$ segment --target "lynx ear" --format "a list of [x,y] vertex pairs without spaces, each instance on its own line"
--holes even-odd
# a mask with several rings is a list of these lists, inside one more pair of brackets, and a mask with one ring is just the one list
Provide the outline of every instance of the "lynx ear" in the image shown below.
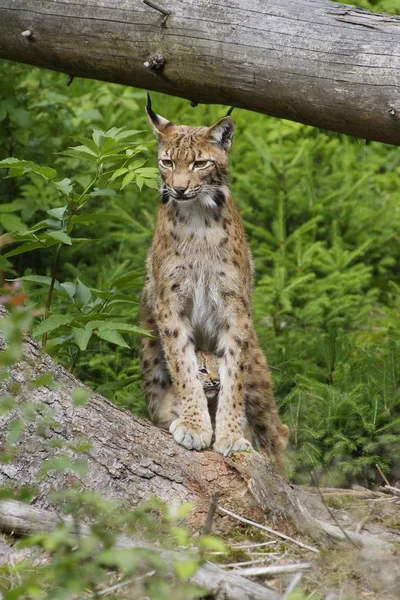
[[155,133],[159,140],[162,138],[167,128],[174,124],[163,117],[155,113],[152,108],[150,95],[151,94],[147,93],[147,100],[146,111],[149,121],[152,126]]
[[231,146],[234,129],[234,124],[231,118],[227,116],[217,121],[214,125],[210,127],[208,131],[208,135],[211,141],[218,145],[226,151],[230,151],[229,150]]

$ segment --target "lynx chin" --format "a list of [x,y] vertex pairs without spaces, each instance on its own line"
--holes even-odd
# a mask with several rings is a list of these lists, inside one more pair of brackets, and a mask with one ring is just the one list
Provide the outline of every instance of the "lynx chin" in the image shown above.
[[[273,396],[270,372],[253,327],[251,311],[252,262],[241,218],[228,186],[228,158],[235,126],[230,117],[223,118],[210,127],[192,127],[174,124],[153,111],[149,97],[146,112],[159,142],[158,161],[162,181],[161,200],[156,229],[147,260],[147,276],[142,298],[141,326],[153,333],[154,338],[143,338],[141,345],[141,359],[145,396],[153,423],[170,430],[176,442],[189,449],[202,450],[213,444],[213,449],[225,455],[238,451],[252,451],[250,439],[282,465],[289,430],[281,423]],[[218,381],[216,413],[211,416],[201,372],[196,349],[215,356]]]

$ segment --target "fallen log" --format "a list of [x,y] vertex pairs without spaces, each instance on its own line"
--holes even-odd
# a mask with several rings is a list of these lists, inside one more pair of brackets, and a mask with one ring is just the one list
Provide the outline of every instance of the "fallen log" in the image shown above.
[[[0,384],[0,397],[18,382],[19,388],[15,409],[0,417],[0,449],[7,445],[7,431],[18,413],[20,404],[28,398],[37,409],[32,418],[26,423],[16,445],[13,461],[0,464],[0,484],[13,487],[30,486],[36,491],[32,505],[39,508],[54,508],[50,496],[52,492],[70,488],[78,482],[92,490],[100,492],[104,498],[121,500],[134,507],[148,500],[154,495],[166,502],[191,502],[194,508],[189,519],[190,526],[199,532],[205,522],[211,497],[218,491],[220,505],[262,522],[266,519],[281,528],[309,534],[316,538],[324,535],[320,526],[300,503],[296,492],[276,469],[274,463],[257,453],[238,453],[229,459],[211,451],[192,452],[176,444],[170,434],[118,407],[91,390],[42,351],[34,340],[28,337],[24,344],[24,359],[12,367],[10,378]],[[50,470],[44,477],[41,466],[65,453],[73,460],[84,458],[87,463],[87,475],[79,476],[69,470],[63,471]],[[85,406],[74,406],[71,397],[76,388],[87,389],[89,398]],[[35,388],[28,382],[50,373],[58,386],[46,385]],[[214,518],[213,530],[218,531],[231,526],[230,518],[219,513]],[[81,452],[73,450],[82,439],[90,445]],[[0,349],[5,347],[4,339],[0,336]],[[0,317],[5,310],[0,306]]]
[[400,16],[377,14],[358,8],[325,0],[248,0],[240,2],[223,3],[210,0],[159,0],[155,3],[148,0],[34,0],[0,0],[0,57],[65,72],[71,82],[73,76],[93,78],[162,92],[189,99],[194,103],[218,103],[231,105],[336,131],[393,144],[400,145],[400,53]]

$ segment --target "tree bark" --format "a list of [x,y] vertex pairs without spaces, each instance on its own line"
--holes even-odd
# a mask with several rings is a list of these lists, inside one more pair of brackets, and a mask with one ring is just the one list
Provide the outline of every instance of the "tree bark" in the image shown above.
[[[90,489],[100,492],[106,498],[119,499],[134,507],[155,495],[166,502],[190,502],[195,506],[188,523],[198,531],[204,523],[212,494],[219,492],[219,505],[263,522],[266,517],[281,528],[306,532],[318,538],[322,533],[321,527],[309,514],[299,501],[295,492],[269,461],[256,452],[237,454],[229,460],[212,451],[192,452],[176,444],[171,435],[121,409],[88,388],[89,399],[85,406],[75,407],[70,397],[74,389],[84,387],[81,382],[45,354],[31,338],[27,338],[24,347],[24,359],[12,368],[12,377],[0,385],[0,397],[18,381],[20,389],[16,408],[0,417],[0,449],[7,447],[7,433],[13,420],[18,416],[22,403],[28,399],[36,408],[32,419],[27,422],[15,447],[16,453],[10,463],[0,462],[0,484],[13,487],[32,486],[35,491],[33,506],[44,509],[53,507],[50,497],[51,492],[69,488],[78,482]],[[66,453],[73,459],[84,458],[89,466],[87,474],[81,477],[71,471],[58,472],[52,469],[45,477],[41,473],[42,466],[49,460]],[[34,388],[29,382],[46,373],[51,373],[57,386]],[[228,516],[217,513],[214,522],[214,531],[227,529],[232,522]],[[80,453],[73,449],[83,438],[91,447]],[[0,334],[0,349],[5,346]],[[0,306],[0,317],[5,311]]]
[[372,13],[361,9],[324,0],[254,0],[223,2],[215,0],[160,0],[156,3],[146,0],[0,0],[0,57],[65,72],[69,75],[99,79],[158,91],[186,98],[196,103],[222,103],[378,141],[400,145],[400,17]]

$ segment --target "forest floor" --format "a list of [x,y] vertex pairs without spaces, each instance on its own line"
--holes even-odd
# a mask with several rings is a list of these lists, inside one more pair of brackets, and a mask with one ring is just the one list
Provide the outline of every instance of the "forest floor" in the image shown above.
[[[291,563],[308,563],[310,567],[297,574],[289,573],[276,576],[256,576],[256,580],[273,589],[286,600],[288,588],[296,581],[296,590],[302,590],[303,594],[290,596],[299,600],[354,600],[358,599],[389,600],[400,600],[400,497],[361,488],[351,489],[342,489],[327,488],[322,490],[323,501],[317,488],[298,487],[300,499],[314,517],[352,532],[361,533],[376,539],[376,544],[360,547],[347,541],[334,544],[315,553],[252,527],[238,525],[234,535],[226,541],[231,550],[228,560],[226,555],[220,555],[221,564],[230,564],[232,569],[248,569],[254,567],[287,565]],[[381,541],[389,542],[387,547],[380,546]]]
[[[335,543],[322,549],[307,550],[307,543],[313,549],[312,542],[294,534],[293,538],[285,540],[251,525],[236,522],[222,538],[227,548],[227,552],[207,552],[207,560],[227,570],[249,577],[275,591],[281,600],[398,600],[400,596],[400,497],[363,488],[349,489],[324,488],[319,491],[315,488],[297,487],[300,497],[303,504],[314,517],[350,532],[365,534],[373,542],[364,548],[349,542]],[[7,563],[14,565],[29,558],[38,564],[49,559],[40,551],[20,547],[11,536],[0,535],[0,565]],[[290,565],[304,565],[299,571],[274,574],[251,574],[250,569],[266,570],[274,567],[286,567]],[[126,599],[130,598],[128,590],[121,589],[113,598]],[[111,578],[108,584],[119,581],[110,574]]]

